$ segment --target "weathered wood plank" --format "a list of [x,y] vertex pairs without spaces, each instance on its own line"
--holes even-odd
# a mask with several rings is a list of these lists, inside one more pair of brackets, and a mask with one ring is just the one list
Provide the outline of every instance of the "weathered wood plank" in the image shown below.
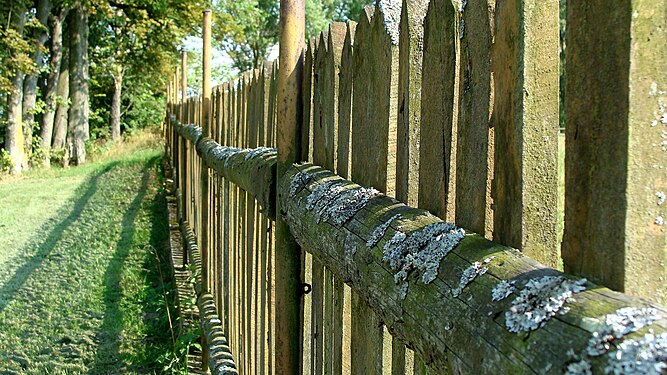
[[[383,66],[376,67],[376,54],[371,52],[373,46],[375,31],[385,37],[376,42],[378,50],[377,54],[386,52],[381,48],[392,48],[385,43],[389,38],[384,30],[376,30],[379,26],[383,28],[382,22],[377,27],[375,19],[382,16],[377,14],[373,19],[369,8],[365,8],[356,29],[353,49],[354,71],[352,121],[352,166],[351,175],[353,180],[387,191],[388,145],[389,122],[382,123],[382,119],[373,119],[373,109],[381,107],[375,105],[374,100],[388,100],[388,93],[378,91],[377,73],[373,80],[373,70],[380,70]],[[351,374],[382,374],[382,323],[365,302],[353,292],[351,298]],[[381,79],[391,79],[383,75]]]
[[391,371],[391,375],[405,375],[406,371],[406,360],[405,345],[399,339],[393,338],[391,345],[392,354]]
[[323,328],[324,320],[323,314],[324,296],[324,267],[317,257],[313,256],[312,261],[311,276],[312,274],[311,285],[312,287],[311,296],[311,349],[310,353],[311,361],[311,374],[315,375],[319,375],[323,374],[324,348],[323,344],[324,336]]
[[312,353],[313,342],[312,327],[312,279],[312,254],[308,253],[304,253],[303,262],[304,271],[303,280],[304,284],[311,285],[311,294],[306,295],[304,299],[304,309],[303,324],[302,328],[304,333],[303,338],[303,350],[301,355],[303,368],[302,371],[304,375],[312,375],[314,364],[314,356]]
[[324,103],[326,99],[327,89],[324,82],[326,73],[324,72],[325,64],[327,57],[327,46],[328,32],[321,32],[315,47],[313,63],[312,102],[312,121],[311,125],[312,131],[312,142],[310,143],[312,150],[312,162],[319,165],[333,165],[333,158],[330,158],[326,148],[327,136]]
[[300,134],[301,150],[300,160],[313,161],[313,130],[314,114],[313,109],[314,91],[314,71],[315,57],[319,40],[318,38],[312,38],[307,44],[304,53],[303,82],[302,111],[302,122]]
[[447,0],[432,0],[424,20],[424,52],[421,103],[421,120],[419,162],[419,189],[418,206],[427,210],[442,218],[447,218],[449,202],[450,170],[452,152],[452,138],[455,70],[456,66],[456,13],[453,4]]
[[557,3],[534,0],[521,0],[510,2],[498,2],[496,6],[495,19],[503,22],[495,22],[494,46],[492,52],[495,91],[494,95],[493,126],[495,130],[495,144],[493,192],[494,206],[494,240],[519,248],[533,258],[553,267],[558,264],[557,237],[557,161],[559,62],[559,19]]
[[[312,124],[312,160],[319,165],[328,165],[331,169],[333,165],[333,158],[329,156],[326,144],[327,140],[327,133],[324,107],[327,95],[327,88],[325,84],[325,64],[327,57],[327,46],[328,32],[321,32],[314,53],[313,67]],[[324,320],[325,290],[324,267],[317,257],[313,255],[312,260],[311,279],[312,291],[310,295],[312,300],[311,307],[311,374],[320,375],[324,373],[325,348],[324,343],[325,334],[324,329]]]
[[[356,22],[350,21],[346,25],[346,30],[343,48],[341,52],[341,60],[339,70],[338,114],[337,169],[339,174],[346,177],[350,177],[352,159],[351,154],[351,142],[352,130],[351,126],[352,114],[353,82],[353,66],[354,60],[352,49],[356,27]],[[334,336],[333,351],[333,373],[346,374],[351,374],[351,329],[350,325],[351,319],[351,295],[349,287],[345,286],[339,275],[335,275],[334,297],[336,306],[334,310],[334,332],[340,332],[340,337]]]
[[[275,323],[274,325],[275,313],[275,233],[273,223],[269,222],[269,226],[267,234],[268,238],[267,273],[267,324],[267,344],[268,348],[267,369],[267,374],[274,374],[275,364]],[[269,91],[269,106],[268,115],[267,142],[266,146],[275,147],[277,112],[277,82],[278,64],[274,63],[272,67]]]
[[[421,84],[416,90],[421,90],[421,122],[419,149],[418,207],[426,209],[445,220],[452,215],[451,189],[453,185],[451,180],[453,160],[453,134],[455,123],[454,107],[456,100],[455,96],[457,27],[456,20],[456,12],[452,3],[446,0],[432,0],[427,10],[420,6],[412,12],[418,12],[424,23],[422,32],[423,36],[423,74]],[[415,355],[414,362],[420,369],[419,373],[427,373],[428,366],[424,363],[429,360]]]
[[230,330],[230,313],[232,309],[232,302],[230,292],[231,285],[230,280],[232,273],[232,255],[230,250],[231,244],[231,238],[233,235],[233,229],[230,227],[232,223],[229,212],[233,212],[232,205],[232,195],[230,191],[230,182],[225,178],[223,178],[223,220],[223,252],[222,256],[224,260],[223,268],[221,269],[222,277],[223,308],[222,313],[224,314],[223,327],[224,332],[229,336]]
[[[270,357],[267,336],[267,286],[269,282],[267,279],[268,269],[267,271],[268,241],[269,220],[267,215],[261,214],[259,217],[258,233],[259,255],[259,260],[256,269],[256,276],[259,290],[257,303],[258,307],[257,322],[257,373],[263,375],[268,373],[268,367],[267,362]],[[267,62],[262,67],[259,85],[260,94],[258,100],[260,113],[258,117],[259,121],[259,133],[258,145],[265,146],[267,142],[270,99],[269,95],[273,62]]]
[[[230,298],[231,302],[230,309],[230,334],[231,346],[233,353],[238,354],[239,350],[238,345],[239,341],[238,330],[239,310],[238,291],[239,293],[238,273],[238,240],[239,227],[238,224],[238,196],[239,188],[230,181],[231,187],[231,202],[230,209],[231,227],[230,250],[230,269],[231,285]],[[230,146],[234,146],[238,145],[238,81],[230,83],[230,136],[229,141]]]
[[[281,0],[280,15],[280,46],[277,88],[277,144],[278,154],[277,175],[281,176],[301,157],[299,134],[302,123],[301,103],[303,82],[303,54],[305,34],[305,6],[303,0]],[[302,372],[301,357],[303,334],[302,328],[303,308],[303,268],[302,264],[303,252],[294,239],[287,224],[281,215],[276,214],[276,256],[275,260],[276,292],[275,367],[278,374],[296,374]],[[276,206],[276,212],[283,213],[279,201]]]
[[341,54],[341,60],[339,70],[339,76],[338,111],[338,127],[337,172],[342,176],[346,178],[350,178],[351,164],[351,159],[350,155],[352,144],[351,139],[352,133],[351,129],[353,88],[353,64],[354,64],[352,47],[354,42],[354,36],[356,28],[356,22],[348,21],[346,24],[346,31],[343,48]]
[[383,325],[379,318],[364,300],[353,290],[351,297],[352,316],[351,321],[351,374],[382,374],[382,361]]
[[[255,301],[254,297],[257,293],[255,281],[256,259],[256,215],[255,200],[248,196],[246,207],[247,218],[246,219],[246,268],[245,272],[246,276],[246,291],[247,289],[246,302],[247,310],[245,318],[246,325],[245,327],[248,363],[247,374],[254,374],[257,362],[255,356],[256,352],[255,347],[255,341],[257,336],[254,325],[255,319]],[[248,119],[247,124],[248,142],[248,146],[252,148],[256,147],[258,138],[257,115],[257,70],[253,70],[248,91]]]
[[424,34],[424,20],[429,4],[429,0],[403,0],[401,11],[400,26],[398,95],[397,155],[396,180],[396,198],[405,203],[417,207],[419,182],[419,148],[420,142],[421,104]]
[[[329,25],[326,54],[321,66],[321,88],[322,92],[321,99],[322,122],[324,137],[325,163],[321,164],[333,170],[337,170],[338,166],[339,145],[338,122],[339,95],[340,81],[339,77],[342,58],[342,51],[347,29],[346,24],[341,22],[335,22]],[[342,370],[342,345],[343,283],[331,271],[325,270],[325,279],[324,344],[324,374],[340,374]]]
[[[456,243],[435,235],[431,237],[424,232],[426,228],[442,221],[428,212],[408,207],[388,197],[378,196],[359,206],[349,221],[335,222],[343,219],[337,215],[351,208],[351,203],[331,184],[327,190],[324,182],[337,179],[344,189],[360,189],[357,185],[334,176],[321,168],[306,164],[293,167],[279,183],[288,222],[297,240],[304,249],[317,255],[327,267],[343,277],[358,297],[370,305],[396,337],[404,341],[435,371],[451,371],[466,373],[519,373],[562,372],[575,361],[567,352],[571,349],[597,372],[609,365],[617,364],[617,354],[612,346],[610,355],[592,356],[586,354],[594,333],[604,329],[605,316],[628,306],[640,308],[651,306],[657,319],[651,325],[626,336],[635,339],[642,338],[650,327],[656,336],[667,332],[667,312],[663,307],[605,289],[591,283],[566,277],[558,271],[547,268],[512,248],[489,241],[476,234],[468,234],[441,260],[436,258],[432,274],[409,269],[404,280],[383,256],[399,261],[408,254],[402,253],[396,259],[385,250],[402,241],[399,231],[408,239],[426,236],[417,248],[423,256],[430,254],[426,249],[434,241],[448,248]],[[525,319],[513,313],[524,309],[520,296],[535,295],[534,305],[541,306],[546,301],[558,301],[569,289],[575,299],[561,302],[570,310],[553,311],[553,317],[539,307],[526,316],[539,317],[544,311],[546,320]],[[492,294],[499,294],[498,283],[504,280],[514,281],[516,290],[510,292],[509,297],[493,302]],[[462,276],[475,262],[488,270],[470,278]],[[377,233],[377,227],[397,214],[401,216],[391,221],[384,235]],[[327,191],[335,195],[312,208],[307,201],[319,202]],[[555,279],[563,289],[544,286]],[[367,241],[372,237],[380,240],[376,245],[367,247]],[[320,220],[322,212],[331,212],[334,216]],[[358,368],[353,361],[353,372]],[[324,186],[314,193],[318,186]]]
[[566,64],[566,93],[565,229],[562,252],[565,270],[588,277],[613,289],[644,297],[665,304],[665,270],[667,202],[667,134],[665,104],[667,100],[667,62],[662,53],[666,44],[665,0],[657,1],[635,1],[602,12],[605,2],[568,1],[568,26]]
[[[370,145],[365,135],[368,125],[368,121],[370,86],[369,78],[370,72],[370,65],[368,57],[365,53],[369,49],[371,29],[370,22],[373,13],[366,7],[360,17],[359,22],[355,30],[353,52],[353,77],[352,81],[353,85],[352,91],[353,95],[351,132],[352,136],[351,144],[352,146],[350,175],[352,180],[359,181],[369,181],[366,161],[369,159],[368,152],[369,147],[375,149],[375,145]],[[378,159],[382,156],[376,155]]]
[[326,40],[327,47],[325,56],[321,62],[321,89],[322,93],[321,100],[322,125],[324,130],[324,141],[325,155],[328,167],[333,170],[337,170],[338,166],[338,119],[337,112],[339,108],[339,78],[342,55],[342,51],[346,33],[346,27],[345,23],[339,22],[334,22],[329,25],[328,36]]
[[461,10],[460,16],[464,26],[460,35],[461,45],[460,49],[459,84],[459,108],[457,126],[457,152],[459,156],[456,161],[456,190],[455,218],[456,224],[480,234],[491,233],[493,227],[491,205],[491,183],[493,176],[493,145],[488,134],[493,131],[490,121],[491,115],[491,106],[493,102],[491,61],[493,16],[492,12],[496,0],[489,0],[468,3]]
[[267,147],[275,147],[276,141],[276,132],[277,110],[277,85],[278,65],[274,63],[273,68],[271,75],[271,80],[269,94],[270,98],[269,107],[269,125],[267,131]]

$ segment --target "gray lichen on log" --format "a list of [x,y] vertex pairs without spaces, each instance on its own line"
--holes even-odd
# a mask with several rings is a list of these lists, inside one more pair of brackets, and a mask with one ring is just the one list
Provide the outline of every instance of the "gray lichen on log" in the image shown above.
[[540,278],[530,279],[520,293],[518,297],[514,299],[510,308],[505,314],[505,321],[507,329],[511,332],[518,333],[522,331],[531,331],[540,328],[550,319],[558,313],[565,314],[569,308],[562,309],[565,303],[570,300],[574,294],[585,290],[586,279],[574,280],[559,276],[545,276]]
[[439,265],[442,260],[461,240],[465,234],[464,230],[451,223],[439,222],[427,226],[420,230],[413,233],[409,236],[400,231],[396,232],[390,241],[385,244],[383,251],[383,261],[388,262],[393,271],[397,271],[394,275],[394,281],[398,284],[408,279],[409,274],[415,269],[419,275],[422,282],[427,285],[436,278]]
[[622,308],[611,314],[606,315],[605,320],[604,327],[599,331],[594,332],[588,343],[587,352],[588,356],[596,356],[601,355],[609,351],[612,342],[621,338],[630,333],[635,332],[642,328],[651,324],[659,318],[657,310],[650,308],[643,308],[639,309],[632,307]]
[[[412,271],[405,282],[396,283],[394,277],[396,272],[384,258],[384,247],[394,239],[392,246],[399,246],[431,225],[443,222],[426,211],[410,207],[382,195],[373,198],[347,222],[340,226],[325,221],[317,223],[318,212],[306,208],[308,197],[317,186],[331,180],[341,180],[331,172],[311,164],[293,165],[279,181],[278,188],[286,220],[299,245],[315,256],[333,273],[342,278],[378,315],[393,335],[414,350],[433,370],[467,373],[561,373],[574,368],[585,368],[589,362],[594,373],[602,373],[609,364],[606,356],[578,358],[573,355],[576,351],[584,353],[592,333],[600,330],[599,317],[629,306],[656,308],[660,319],[651,324],[655,337],[667,331],[667,313],[664,308],[581,280],[568,278],[560,272],[546,267],[510,247],[492,242],[474,233],[469,233],[440,261],[435,279],[428,285],[418,281],[421,275]],[[465,288],[467,298],[454,298],[450,292],[461,282],[461,271],[492,256],[496,257],[486,273],[477,276]],[[539,316],[544,317],[535,329],[510,332],[506,327],[506,310],[529,311],[532,304],[536,306],[529,319],[524,316],[515,319],[529,320]],[[493,291],[503,279],[519,288],[508,294],[518,298],[492,301]],[[367,247],[366,243],[377,227],[399,213],[375,247]],[[626,336],[638,343],[643,337],[644,329]],[[350,190],[359,185],[340,181]],[[545,279],[554,281],[550,287],[544,287]],[[524,298],[526,306],[520,307],[519,296]],[[535,283],[544,288],[525,288]],[[576,301],[566,300],[576,293]],[[586,360],[577,367],[576,361]]]
[[590,362],[586,360],[581,360],[576,362],[570,363],[567,367],[564,373],[566,375],[593,375],[592,366]]
[[[336,177],[316,185],[308,197],[306,209],[314,211],[317,215],[316,223],[328,222],[334,225],[339,226],[347,222],[373,198],[382,194],[374,188],[366,188],[352,184],[348,181],[336,176]],[[292,176],[290,183],[290,195],[304,184],[304,176],[301,172]]]
[[452,295],[455,297],[459,297],[464,288],[473,281],[476,277],[485,273],[489,270],[487,269],[489,268],[482,266],[491,262],[495,257],[490,257],[481,262],[475,262],[469,267],[464,270],[459,281],[459,285],[456,289],[452,290]]
[[393,221],[402,217],[398,214],[393,216],[388,220],[382,223],[376,227],[367,241],[365,246],[370,247],[375,246],[384,236],[387,230]]
[[289,192],[289,197],[292,198],[302,190],[312,180],[312,176],[308,173],[304,172],[300,172],[295,174],[290,183]]
[[628,339],[618,345],[618,351],[608,353],[608,363],[604,373],[617,375],[622,374],[642,374],[655,375],[664,374],[667,370],[667,333],[656,335],[649,333],[639,340]]
[[516,282],[515,280],[502,280],[493,288],[492,293],[492,301],[497,302],[503,300],[511,294],[516,290],[515,286]]

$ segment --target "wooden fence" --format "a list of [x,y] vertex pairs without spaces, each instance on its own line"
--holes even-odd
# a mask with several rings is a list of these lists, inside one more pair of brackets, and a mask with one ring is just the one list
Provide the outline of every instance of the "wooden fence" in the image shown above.
[[[274,220],[277,214],[286,220],[303,253],[302,374],[376,373],[594,373],[667,369],[667,311],[653,302],[664,303],[666,157],[662,148],[646,144],[665,136],[665,61],[659,70],[636,54],[657,41],[622,43],[618,70],[598,70],[593,60],[578,57],[613,29],[617,37],[664,28],[665,19],[651,19],[650,7],[630,18],[632,9],[614,9],[608,17],[595,7],[571,1],[567,75],[567,140],[564,241],[560,251],[558,220],[558,6],[556,1],[463,2],[457,7],[444,0],[380,1],[374,10],[366,9],[358,22],[335,23],[305,47],[300,143],[302,164],[295,165],[284,175],[276,174],[276,64],[270,63],[211,90],[210,138],[201,135],[201,99],[178,99],[183,80],[176,74],[170,85],[166,134],[185,222],[198,234],[207,233],[203,272],[240,374],[275,374],[275,254]],[[611,94],[602,89],[609,80],[623,89]],[[200,185],[202,170],[210,171],[207,190]],[[608,151],[603,140],[626,137]],[[597,124],[595,115],[608,119],[612,129]],[[620,26],[610,20],[620,13],[628,21]],[[577,276],[556,272],[562,255],[565,270]],[[587,98],[585,87],[600,95]],[[585,25],[593,11],[596,23]],[[274,212],[278,199],[283,211]]]

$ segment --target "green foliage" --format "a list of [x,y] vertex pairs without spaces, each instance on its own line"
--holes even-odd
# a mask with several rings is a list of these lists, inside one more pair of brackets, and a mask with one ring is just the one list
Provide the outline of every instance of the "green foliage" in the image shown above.
[[0,0],[0,9],[4,9],[0,14],[0,93],[5,94],[14,92],[15,88],[12,85],[12,78],[18,73],[29,74],[34,72],[36,68],[30,56],[31,53],[37,48],[33,41],[23,35],[28,35],[31,30],[42,26],[34,18],[33,14],[26,12],[27,1],[19,0]]
[[162,367],[162,372],[166,374],[188,374],[188,354],[195,352],[201,352],[201,346],[200,342],[201,338],[201,329],[192,329],[185,332],[182,332],[177,339],[173,351],[168,351],[158,357],[157,361]]
[[123,123],[128,134],[133,131],[144,129],[148,127],[159,125],[162,119],[165,105],[165,100],[162,92],[155,92],[146,84],[129,87],[126,93],[126,97],[129,104],[129,110],[124,118]]
[[264,61],[268,54],[268,48],[277,42],[279,33],[279,0],[221,0],[216,4],[214,14],[214,29],[212,33],[216,44],[229,55],[233,62],[234,67],[241,71],[246,71],[254,67],[258,67],[260,62]]
[[34,167],[41,167],[44,160],[46,150],[41,147],[41,137],[35,133],[32,138],[32,151],[30,155],[30,164]]
[[110,110],[115,84],[121,83],[121,131],[128,132],[158,124],[161,120],[164,103],[163,93],[167,77],[177,58],[177,43],[187,35],[193,33],[197,30],[205,4],[204,0],[164,0],[160,1],[138,0],[112,1],[100,0],[91,18],[90,44],[96,46],[91,52],[91,138],[109,137]]
[[[231,57],[234,67],[240,71],[246,71],[253,68],[258,68],[268,55],[268,48],[278,43],[279,0],[220,0],[215,6],[213,30],[214,43]],[[313,37],[326,28],[331,21],[345,21],[349,19],[357,19],[364,5],[373,4],[374,0],[354,0],[350,1],[336,0],[306,0],[306,37]]]
[[66,154],[66,149],[63,147],[52,147],[49,152],[50,160],[52,165],[63,165],[65,160]]
[[4,173],[5,174],[9,173],[14,164],[10,156],[8,151],[4,149],[0,149],[0,173]]

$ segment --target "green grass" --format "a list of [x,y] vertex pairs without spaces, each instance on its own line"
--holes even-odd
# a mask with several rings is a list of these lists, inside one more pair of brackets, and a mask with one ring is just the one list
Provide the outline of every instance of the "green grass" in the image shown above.
[[0,182],[0,373],[66,374],[81,373],[153,373],[162,370],[156,359],[173,347],[166,311],[164,291],[171,287],[161,276],[168,277],[169,270],[165,252],[168,236],[166,206],[159,173],[162,152],[159,144],[147,134],[95,158],[94,162],[81,167],[30,172],[19,178],[10,178]]
[[[560,252],[563,237],[564,227],[564,217],[565,195],[565,177],[564,173],[565,155],[565,134],[559,134],[558,139],[558,191],[557,212],[558,224],[557,228],[558,242],[558,248]],[[559,256],[558,269],[563,272],[563,265],[562,258]]]

